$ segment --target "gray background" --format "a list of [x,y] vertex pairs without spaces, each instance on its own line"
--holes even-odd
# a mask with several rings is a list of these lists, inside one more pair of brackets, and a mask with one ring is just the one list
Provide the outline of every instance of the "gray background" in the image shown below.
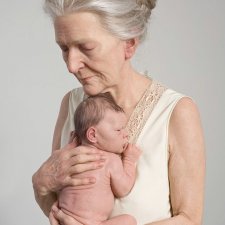
[[[54,35],[50,20],[42,13],[42,1],[37,1],[25,0],[21,1],[1,1],[0,10],[0,92],[1,113],[0,120],[0,149],[1,153],[0,160],[0,224],[5,225],[47,225],[48,221],[35,203],[32,190],[31,177],[34,172],[50,154],[52,134],[62,96],[68,91],[78,85],[72,76],[68,73],[61,57],[60,51],[54,42]],[[206,0],[159,0],[151,19],[150,34],[147,41],[140,48],[134,61],[135,66],[141,71],[148,70],[151,76],[172,88],[194,98],[198,105],[200,110],[205,134],[207,158],[206,199],[205,204],[204,225],[225,225],[225,181],[224,177],[225,163],[224,124],[225,106],[224,98],[225,68],[225,0],[214,1]]]

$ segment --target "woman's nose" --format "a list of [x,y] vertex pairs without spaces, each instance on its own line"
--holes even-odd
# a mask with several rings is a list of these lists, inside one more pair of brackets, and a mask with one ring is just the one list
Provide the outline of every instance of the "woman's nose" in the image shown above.
[[75,74],[78,72],[79,72],[80,69],[84,67],[84,63],[83,61],[81,52],[78,51],[80,50],[74,49],[70,49],[68,53],[67,57],[65,61],[66,61],[67,67],[69,72]]

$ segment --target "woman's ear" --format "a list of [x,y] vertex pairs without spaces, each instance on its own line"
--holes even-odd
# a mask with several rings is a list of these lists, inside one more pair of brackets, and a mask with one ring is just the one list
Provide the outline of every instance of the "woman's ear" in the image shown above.
[[138,38],[131,38],[133,39],[126,40],[125,43],[125,59],[129,59],[132,58],[132,57],[135,53],[137,47],[139,43]]
[[96,128],[95,127],[92,127],[88,128],[88,129],[86,133],[87,140],[91,142],[92,143],[96,143],[97,142],[96,133]]

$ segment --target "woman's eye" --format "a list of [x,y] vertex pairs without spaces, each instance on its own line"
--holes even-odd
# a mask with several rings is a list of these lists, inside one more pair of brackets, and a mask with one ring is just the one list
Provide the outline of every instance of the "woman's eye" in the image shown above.
[[95,47],[94,46],[82,45],[80,47],[81,50],[86,51],[92,51]]

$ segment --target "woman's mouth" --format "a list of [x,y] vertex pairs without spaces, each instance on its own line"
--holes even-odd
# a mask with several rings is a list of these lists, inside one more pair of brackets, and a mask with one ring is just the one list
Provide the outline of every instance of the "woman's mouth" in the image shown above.
[[89,82],[93,76],[89,76],[91,77],[87,77],[80,79],[82,84],[85,84]]

